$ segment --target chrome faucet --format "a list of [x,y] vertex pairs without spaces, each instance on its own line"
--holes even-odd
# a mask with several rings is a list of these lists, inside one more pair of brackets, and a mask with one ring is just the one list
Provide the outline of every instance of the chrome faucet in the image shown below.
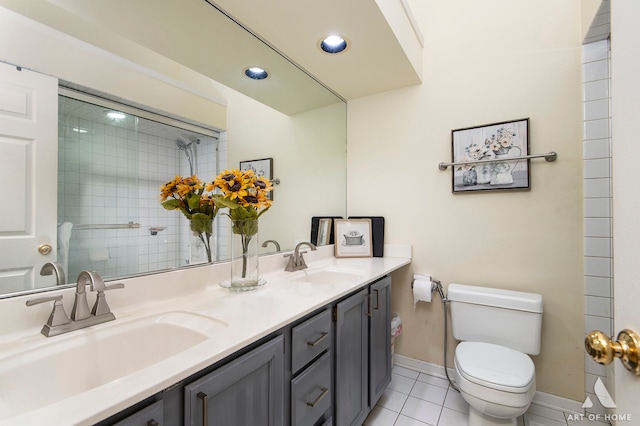
[[285,268],[285,271],[296,271],[308,268],[303,257],[304,252],[300,252],[300,248],[304,245],[307,245],[312,251],[316,251],[317,249],[315,245],[309,242],[302,242],[297,244],[295,248],[293,253],[285,255],[285,257],[289,257],[289,261]]
[[275,240],[270,239],[272,240],[267,240],[263,242],[262,247],[267,247],[269,243],[272,243],[275,247],[276,248],[276,252],[280,252],[281,250],[280,244]]
[[56,277],[56,285],[62,285],[66,284],[66,278],[64,270],[61,265],[57,262],[46,262],[42,267],[40,271],[40,276],[47,276],[51,275],[55,273]]
[[[124,284],[120,283],[105,285],[103,280],[97,272],[93,271],[82,271],[79,275],[77,281],[74,304],[72,311],[71,318],[68,317],[62,304],[63,295],[31,299],[26,302],[27,306],[53,301],[54,303],[54,308],[47,322],[42,328],[41,333],[47,337],[49,337],[92,326],[115,319],[114,314],[110,310],[103,293],[108,290],[115,289],[124,288]],[[93,308],[89,310],[86,294],[86,285],[89,284],[91,290],[97,292],[97,296]]]

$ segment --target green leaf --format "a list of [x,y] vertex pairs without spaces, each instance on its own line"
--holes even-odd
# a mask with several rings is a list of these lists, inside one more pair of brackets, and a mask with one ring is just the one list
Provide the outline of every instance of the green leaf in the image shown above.
[[187,197],[187,203],[190,209],[192,210],[196,210],[199,208],[200,204],[200,197],[197,193],[191,192]]
[[214,196],[214,203],[220,208],[225,208],[225,207],[233,210],[239,208],[237,207],[241,207],[239,203],[235,202],[236,201],[229,200],[218,195],[219,196]]
[[213,220],[212,217],[202,213],[194,213],[190,221],[190,229],[195,232],[199,233],[203,233],[212,234],[212,224]]
[[180,208],[180,205],[178,200],[174,199],[170,199],[160,204],[167,210],[175,210]]

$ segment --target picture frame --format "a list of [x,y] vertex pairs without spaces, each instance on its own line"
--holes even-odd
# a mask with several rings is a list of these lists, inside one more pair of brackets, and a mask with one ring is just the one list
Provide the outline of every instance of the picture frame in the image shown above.
[[336,258],[347,257],[372,257],[373,251],[371,225],[371,219],[336,219],[334,222],[334,233],[335,237],[334,254]]
[[[266,158],[262,159],[252,160],[239,161],[239,171],[253,170],[254,174],[259,177],[265,177],[271,181],[273,178],[273,158]],[[273,196],[274,190],[273,190],[269,192],[268,191],[267,196],[269,200],[273,201]]]
[[318,231],[317,246],[321,246],[328,245],[330,240],[332,221],[332,219],[328,218],[323,218],[319,220]]
[[[528,159],[521,159],[509,160],[509,158],[529,155],[529,118],[524,118],[478,126],[452,130],[452,158],[454,163],[464,162],[471,162],[467,165],[452,166],[452,193],[460,193],[493,190],[530,190],[530,171]],[[470,163],[478,160],[484,161],[480,163]]]
[[[333,221],[336,219],[343,219],[343,216],[313,216],[311,222],[310,242],[317,246],[334,244],[334,226]],[[323,233],[325,229],[328,233]]]

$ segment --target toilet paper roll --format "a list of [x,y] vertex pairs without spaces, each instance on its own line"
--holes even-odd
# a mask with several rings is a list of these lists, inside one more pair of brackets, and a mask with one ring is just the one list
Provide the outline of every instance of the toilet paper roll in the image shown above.
[[432,298],[432,284],[430,276],[420,275],[414,275],[413,289],[414,301],[414,310],[418,301],[425,302],[431,302]]

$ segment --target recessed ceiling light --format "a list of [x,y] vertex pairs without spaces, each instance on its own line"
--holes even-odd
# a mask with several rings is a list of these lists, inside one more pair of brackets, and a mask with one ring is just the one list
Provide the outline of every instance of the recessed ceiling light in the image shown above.
[[252,79],[259,80],[266,79],[268,76],[268,72],[265,70],[259,67],[249,67],[244,70],[245,75],[250,78]]
[[111,111],[107,113],[107,117],[108,117],[115,120],[121,120],[127,117],[126,116],[124,113],[123,113],[115,111]]
[[347,49],[349,44],[345,38],[341,36],[337,35],[330,35],[320,40],[319,45],[320,49],[327,53],[333,54],[342,52]]

